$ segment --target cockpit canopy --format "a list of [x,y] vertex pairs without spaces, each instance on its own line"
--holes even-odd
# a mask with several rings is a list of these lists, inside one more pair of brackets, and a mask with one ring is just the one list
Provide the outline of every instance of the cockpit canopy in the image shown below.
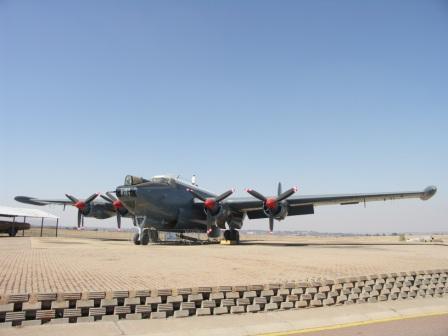
[[125,185],[129,186],[143,183],[148,182],[150,181],[141,177],[131,176],[133,175],[127,175],[125,178],[124,185]]
[[130,186],[149,182],[152,183],[157,184],[170,185],[175,183],[175,179],[169,176],[161,175],[152,177],[150,180],[142,178],[143,177],[138,177],[130,175],[126,175],[124,185]]

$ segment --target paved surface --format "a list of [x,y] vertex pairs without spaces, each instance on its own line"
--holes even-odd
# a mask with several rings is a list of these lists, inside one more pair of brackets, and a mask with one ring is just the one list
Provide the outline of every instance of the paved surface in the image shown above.
[[[437,313],[448,314],[448,297],[442,298],[428,298],[411,300],[391,301],[369,304],[334,306],[322,308],[282,311],[267,313],[197,317],[182,319],[144,320],[122,320],[114,322],[93,322],[85,323],[15,327],[0,328],[0,336],[65,336],[80,335],[89,336],[93,335],[112,336],[124,335],[133,336],[153,335],[166,336],[189,335],[193,336],[212,335],[218,336],[223,335],[278,335],[297,334],[297,330],[308,331],[317,328],[329,327],[344,324],[351,324],[390,319],[406,318],[412,316],[425,316]],[[412,320],[408,319],[398,322],[400,326],[408,326]],[[446,334],[434,334],[426,331],[420,335],[431,336],[448,335]],[[380,333],[373,335],[389,336],[397,336],[401,334]],[[436,319],[430,320],[440,324],[440,319]],[[441,331],[437,328],[436,332]]]
[[345,238],[273,237],[251,237],[239,246],[206,245],[186,246],[155,245],[151,246],[135,246],[126,239],[130,234],[118,233],[117,240],[112,235],[105,239],[70,238],[0,237],[0,293],[96,291],[191,287],[242,285],[285,281],[289,280],[330,279],[341,277],[448,267],[448,245],[397,244],[398,237]]
[[448,313],[443,315],[418,317],[403,319],[392,321],[374,323],[362,326],[347,327],[338,329],[332,329],[324,331],[312,332],[287,333],[287,335],[301,335],[305,334],[311,336],[379,336],[420,336],[424,335],[429,336],[448,336]]

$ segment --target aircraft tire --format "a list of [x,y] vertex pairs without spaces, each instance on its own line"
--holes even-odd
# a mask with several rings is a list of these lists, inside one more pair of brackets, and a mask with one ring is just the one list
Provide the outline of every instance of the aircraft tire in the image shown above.
[[140,240],[141,245],[148,245],[148,244],[150,240],[150,236],[146,229],[144,232],[143,230]]
[[227,240],[231,240],[231,231],[229,230],[225,230],[224,233],[224,239]]
[[15,237],[17,233],[17,229],[13,228],[10,228],[9,232],[8,233],[10,237]]
[[159,240],[159,235],[157,230],[150,230],[150,241],[153,242],[158,242]]
[[135,233],[133,236],[133,241],[135,245],[140,245],[139,233]]

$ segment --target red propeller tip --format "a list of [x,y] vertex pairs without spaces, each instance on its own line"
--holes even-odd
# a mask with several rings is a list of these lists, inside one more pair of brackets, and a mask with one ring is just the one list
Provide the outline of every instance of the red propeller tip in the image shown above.
[[252,189],[248,188],[246,188],[245,191],[248,192],[252,191]]
[[295,193],[296,192],[298,191],[298,186],[294,186],[293,188]]

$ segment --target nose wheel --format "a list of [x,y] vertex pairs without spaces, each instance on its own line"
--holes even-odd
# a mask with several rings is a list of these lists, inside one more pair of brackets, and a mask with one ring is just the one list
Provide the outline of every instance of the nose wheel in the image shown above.
[[239,231],[235,229],[231,229],[229,230],[225,230],[224,233],[224,239],[230,241],[234,241],[238,243],[240,242],[240,238]]
[[133,237],[133,241],[135,245],[147,245],[151,242],[157,242],[159,241],[159,237],[158,232],[157,230],[143,229],[144,230],[139,230],[140,232],[139,233],[135,233]]

